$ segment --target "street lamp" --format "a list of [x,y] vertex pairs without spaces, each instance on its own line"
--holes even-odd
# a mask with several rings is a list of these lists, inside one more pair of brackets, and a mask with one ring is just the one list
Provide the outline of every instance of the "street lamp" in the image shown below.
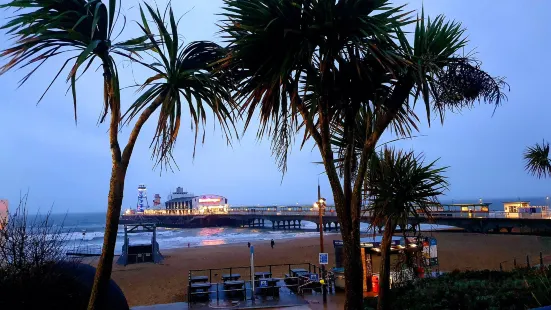
[[[320,197],[319,198],[320,194],[318,189],[318,201],[316,201],[313,205],[318,207],[319,221],[320,243],[320,253],[326,253],[324,252],[323,229],[323,215],[325,210],[326,204],[326,199]],[[327,301],[327,291],[325,283],[324,282],[322,285],[323,297],[323,299],[324,305]],[[322,278],[325,282],[325,265],[321,263],[321,268]]]

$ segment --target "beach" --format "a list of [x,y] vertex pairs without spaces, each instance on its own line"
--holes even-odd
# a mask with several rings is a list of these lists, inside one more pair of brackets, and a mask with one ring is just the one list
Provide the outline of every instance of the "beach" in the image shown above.
[[[124,266],[114,265],[112,277],[123,290],[130,306],[159,304],[183,301],[188,280],[189,269],[201,269],[249,266],[250,253],[246,243],[240,244],[215,245],[165,250],[160,249],[165,258],[162,264],[140,264]],[[505,270],[511,268],[515,257],[519,265],[526,265],[526,256],[529,255],[532,266],[539,262],[539,253],[543,252],[544,256],[551,254],[551,237],[497,234],[471,234],[459,232],[434,232],[424,234],[434,236],[438,241],[438,254],[440,271],[491,269],[498,269],[501,262]],[[255,250],[255,265],[311,263],[317,263],[319,250],[319,238],[306,237],[286,240],[277,240],[274,249],[270,249],[270,242],[264,240],[253,243]],[[340,239],[340,234],[325,235],[325,251],[329,253],[329,267],[334,263],[333,240]],[[274,270],[274,274],[285,270]]]

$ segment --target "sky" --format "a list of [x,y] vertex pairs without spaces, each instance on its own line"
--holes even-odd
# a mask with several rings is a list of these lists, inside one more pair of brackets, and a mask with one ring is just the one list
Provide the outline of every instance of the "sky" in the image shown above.
[[[545,53],[551,49],[551,28],[547,26],[551,16],[551,1],[482,1],[427,0],[409,2],[407,9],[420,11],[423,6],[428,16],[443,14],[448,18],[462,22],[470,41],[464,52],[474,51],[483,64],[483,69],[495,76],[504,76],[511,87],[506,103],[494,110],[493,106],[483,104],[457,114],[449,113],[443,125],[434,118],[429,128],[424,114],[420,113],[421,123],[417,139],[395,142],[395,147],[424,153],[427,161],[438,159],[441,166],[449,166],[447,174],[451,185],[444,199],[469,199],[505,197],[537,197],[551,194],[551,180],[540,180],[525,173],[522,155],[527,146],[551,137],[548,121],[551,116],[551,106],[548,101],[550,58]],[[59,58],[43,66],[27,84],[18,89],[17,82],[26,72],[22,70],[0,75],[0,199],[10,199],[12,206],[18,203],[21,194],[29,193],[28,208],[32,210],[53,208],[54,212],[93,212],[106,210],[111,162],[106,124],[97,124],[102,105],[102,72],[89,72],[78,81],[78,125],[74,122],[72,100],[62,77],[40,103],[36,103],[63,61]],[[137,200],[137,185],[147,184],[150,201],[157,192],[163,199],[178,186],[196,194],[219,194],[228,198],[230,204],[239,205],[312,203],[316,198],[316,186],[319,178],[323,195],[332,203],[331,191],[322,167],[315,163],[320,160],[319,152],[311,143],[302,148],[297,144],[292,151],[287,172],[283,177],[271,155],[269,141],[258,141],[256,137],[257,121],[252,124],[248,132],[228,146],[219,127],[210,118],[206,130],[205,144],[199,145],[193,158],[193,133],[186,118],[174,153],[179,169],[173,172],[154,169],[149,147],[155,128],[152,121],[145,125],[135,148],[127,174],[123,208],[135,207]],[[176,15],[184,14],[179,29],[187,41],[208,40],[221,42],[217,27],[222,0],[188,0],[172,2]],[[144,81],[152,73],[120,60],[119,65],[121,85],[127,86]],[[129,22],[121,38],[137,35],[138,30],[132,21],[138,17],[134,1],[123,1],[123,8]],[[137,97],[133,90],[128,89],[122,93],[122,104],[126,107]],[[7,35],[0,32],[0,50],[8,47]],[[120,143],[124,145],[131,127],[123,127]],[[0,10],[0,20],[5,20],[12,13]],[[380,142],[393,140],[393,135],[385,134]]]

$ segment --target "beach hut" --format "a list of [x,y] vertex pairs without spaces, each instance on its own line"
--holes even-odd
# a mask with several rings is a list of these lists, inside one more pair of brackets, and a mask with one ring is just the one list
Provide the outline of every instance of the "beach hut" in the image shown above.
[[[369,292],[378,293],[378,273],[373,273],[373,255],[379,256],[381,253],[382,236],[373,236],[360,239],[361,257],[364,278],[363,281],[363,288],[364,292]],[[413,237],[404,238],[393,235],[391,243],[391,255],[401,253],[407,251],[419,252],[424,250],[424,246],[417,246],[420,244],[429,246],[433,243],[433,249],[431,257],[436,255],[436,242],[434,238],[423,240],[423,243],[418,242],[417,238]],[[343,247],[343,240],[333,240],[335,252],[335,267],[333,271],[335,275],[335,288],[344,289]],[[433,258],[430,263],[434,264],[438,260]],[[430,254],[430,248],[425,251]],[[392,274],[391,276],[391,284],[392,282]]]

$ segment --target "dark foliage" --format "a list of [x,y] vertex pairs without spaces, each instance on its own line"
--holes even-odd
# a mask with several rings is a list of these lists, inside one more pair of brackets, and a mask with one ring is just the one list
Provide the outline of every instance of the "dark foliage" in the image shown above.
[[[462,272],[456,271],[437,278],[429,278],[416,281],[392,290],[389,299],[391,303],[391,309],[406,309],[410,310],[443,309],[461,310],[466,309],[499,309],[522,310],[551,304],[551,288],[549,278],[551,271],[547,269],[542,271],[538,269],[519,269],[511,272],[489,271],[491,270]],[[373,309],[376,305],[376,300],[366,300],[366,309]]]
[[524,154],[524,159],[526,163],[525,168],[529,173],[540,178],[546,177],[551,175],[551,161],[549,157],[550,147],[549,143],[543,140],[542,144],[536,143],[536,146],[528,147]]
[[386,147],[381,152],[373,154],[369,164],[369,168],[366,174],[366,188],[369,193],[370,203],[369,209],[373,216],[373,226],[383,224],[391,217],[395,223],[393,229],[399,224],[407,225],[407,218],[416,215],[419,209],[430,215],[430,207],[439,202],[437,198],[447,190],[448,184],[444,173],[448,167],[436,167],[437,161],[425,163],[423,154],[416,154],[412,151],[407,152]]
[[503,78],[490,76],[480,68],[480,64],[475,61],[470,61],[467,59],[457,59],[457,61],[450,62],[446,68],[437,74],[438,83],[433,83],[433,88],[434,106],[438,111],[442,119],[446,110],[454,111],[473,107],[475,102],[479,101],[494,102],[498,104],[506,98],[501,89],[509,88]]

